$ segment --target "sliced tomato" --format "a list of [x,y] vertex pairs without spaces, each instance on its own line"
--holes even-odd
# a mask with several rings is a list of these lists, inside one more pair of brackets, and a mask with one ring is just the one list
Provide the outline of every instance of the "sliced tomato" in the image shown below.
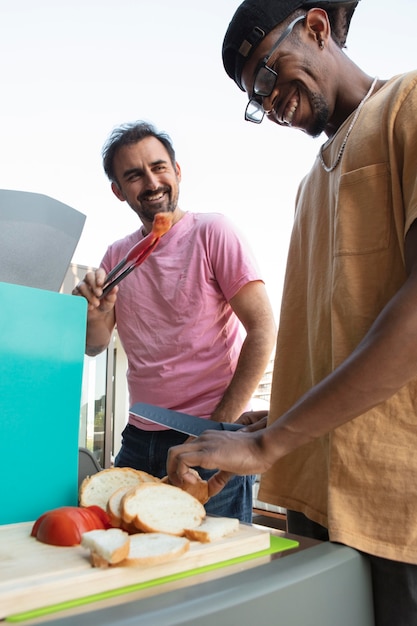
[[85,532],[92,530],[109,528],[111,525],[106,513],[99,507],[72,507],[68,506],[58,508],[45,513],[38,518],[32,527],[31,536],[36,537],[40,542],[58,546],[72,546],[80,544],[81,540],[81,535]]
[[105,528],[111,528],[112,526],[110,519],[106,511],[99,506],[97,505],[91,505],[87,507],[83,507],[83,510],[91,511],[102,521],[105,526]]

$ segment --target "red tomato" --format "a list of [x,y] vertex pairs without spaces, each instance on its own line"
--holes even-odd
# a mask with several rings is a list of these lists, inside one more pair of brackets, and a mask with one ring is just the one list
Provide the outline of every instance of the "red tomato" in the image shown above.
[[91,505],[87,507],[85,507],[82,509],[91,511],[105,524],[105,528],[111,528],[112,526],[108,515],[106,511],[99,506],[97,505]]
[[44,543],[60,546],[72,546],[80,544],[81,539],[81,535],[85,532],[96,529],[105,529],[111,526],[106,513],[99,507],[92,506],[83,508],[67,506],[48,511],[38,518],[32,527],[31,536]]

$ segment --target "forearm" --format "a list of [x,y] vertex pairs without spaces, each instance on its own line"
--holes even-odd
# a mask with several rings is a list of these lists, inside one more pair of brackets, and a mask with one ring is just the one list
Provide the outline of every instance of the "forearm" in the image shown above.
[[232,379],[222,398],[212,416],[215,421],[233,422],[244,412],[266,369],[275,343],[275,326],[268,325],[248,333],[242,346],[236,369]]
[[115,315],[114,308],[117,297],[118,287],[114,287],[107,295],[103,297],[103,286],[106,276],[106,272],[102,267],[95,271],[89,271],[84,278],[73,290],[73,295],[86,298],[88,305],[86,340],[86,354],[90,356],[95,356],[105,350],[110,341],[115,324]]
[[348,358],[332,373],[307,393],[268,429],[270,435],[266,444],[272,446],[275,460],[283,456],[299,446],[331,431],[387,400],[417,375],[417,280],[411,276],[381,313],[363,340]]
[[87,321],[86,344],[86,354],[90,356],[96,356],[106,349],[109,344],[112,334],[114,328],[112,311],[108,313],[104,313],[98,316],[95,310],[93,315],[89,315]]

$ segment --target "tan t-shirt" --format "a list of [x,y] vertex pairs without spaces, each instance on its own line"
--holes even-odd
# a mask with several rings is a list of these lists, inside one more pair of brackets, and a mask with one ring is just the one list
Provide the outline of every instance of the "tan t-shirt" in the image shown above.
[[[271,419],[277,418],[303,394],[327,375],[350,354],[364,336],[380,312],[406,279],[404,263],[404,239],[409,226],[417,217],[417,71],[391,80],[372,96],[363,108],[347,142],[342,161],[332,173],[326,173],[317,159],[310,173],[301,184],[298,195],[293,233],[289,251],[271,400]],[[261,479],[260,499],[301,512],[329,528],[330,539],[379,556],[417,564],[417,381],[413,381],[384,403],[319,439],[300,448],[275,464]],[[350,122],[350,117],[324,148],[324,158],[327,165],[334,162]]]

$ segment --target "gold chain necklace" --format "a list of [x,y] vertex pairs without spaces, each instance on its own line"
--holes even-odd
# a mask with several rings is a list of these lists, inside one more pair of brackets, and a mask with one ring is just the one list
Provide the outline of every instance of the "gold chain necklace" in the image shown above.
[[329,173],[333,171],[338,165],[340,161],[342,156],[349,136],[359,116],[361,110],[363,106],[368,99],[371,95],[374,89],[378,79],[376,76],[373,81],[369,90],[358,106],[344,138],[338,153],[336,160],[332,166],[327,166],[323,158],[323,144],[320,148],[318,157],[319,155],[320,162],[324,170]]

